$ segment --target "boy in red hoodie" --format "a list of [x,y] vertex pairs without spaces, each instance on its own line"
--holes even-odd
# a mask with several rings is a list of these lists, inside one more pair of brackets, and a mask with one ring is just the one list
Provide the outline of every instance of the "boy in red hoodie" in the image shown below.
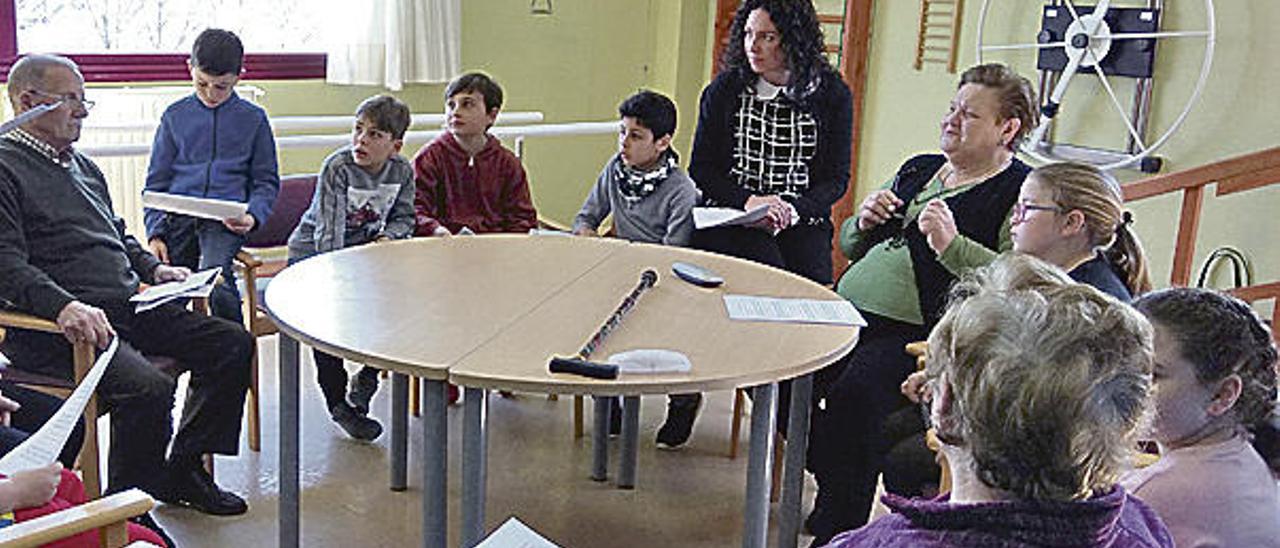
[[524,233],[536,227],[536,212],[531,200],[526,174],[518,158],[487,131],[495,121],[502,105],[503,91],[494,80],[482,73],[467,73],[452,81],[445,91],[447,131],[419,151],[413,161],[416,188],[415,201],[415,236],[441,236],[460,233],[464,228],[476,234],[502,232]]

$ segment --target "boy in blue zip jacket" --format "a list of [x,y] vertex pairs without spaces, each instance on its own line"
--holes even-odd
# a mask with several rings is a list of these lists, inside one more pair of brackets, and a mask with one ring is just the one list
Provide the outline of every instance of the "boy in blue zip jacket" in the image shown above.
[[144,217],[150,250],[164,262],[197,270],[220,267],[223,281],[209,298],[213,314],[243,324],[240,298],[231,264],[250,231],[266,222],[280,188],[275,141],[264,109],[240,98],[233,89],[240,77],[244,48],[235,33],[218,29],[206,29],[196,38],[188,64],[196,92],[171,104],[163,114],[155,135],[145,186],[146,190],[197,197],[246,202],[249,210],[239,217],[220,220],[203,219],[147,208]]

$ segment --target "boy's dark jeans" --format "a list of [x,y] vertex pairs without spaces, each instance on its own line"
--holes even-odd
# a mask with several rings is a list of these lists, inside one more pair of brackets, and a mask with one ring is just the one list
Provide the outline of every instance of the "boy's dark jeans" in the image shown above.
[[168,221],[168,229],[164,236],[172,265],[186,267],[196,271],[217,267],[222,268],[222,283],[216,286],[209,300],[212,314],[243,325],[243,316],[240,297],[232,264],[233,258],[246,241],[246,237],[235,233],[226,228],[221,221],[195,218],[183,215],[171,214]]

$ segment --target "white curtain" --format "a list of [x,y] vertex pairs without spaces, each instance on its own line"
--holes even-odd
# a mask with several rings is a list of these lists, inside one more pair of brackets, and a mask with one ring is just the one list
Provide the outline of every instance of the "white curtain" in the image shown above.
[[391,90],[400,90],[405,83],[445,83],[460,72],[461,14],[461,0],[377,0],[329,2],[332,9],[328,10],[330,21],[327,82],[340,84],[382,85]]

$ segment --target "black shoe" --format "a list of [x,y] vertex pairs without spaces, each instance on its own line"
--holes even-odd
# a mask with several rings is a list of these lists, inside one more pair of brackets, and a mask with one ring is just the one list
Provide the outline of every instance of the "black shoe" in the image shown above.
[[615,437],[620,436],[622,431],[623,411],[621,398],[615,397],[611,399],[609,407],[610,408],[609,437]]
[[237,495],[219,488],[197,459],[193,464],[189,462],[170,462],[168,469],[168,486],[158,499],[168,504],[191,507],[207,514],[225,516],[245,514],[248,508],[247,503]]
[[678,449],[688,441],[702,401],[701,393],[690,395],[677,395],[669,399],[666,420],[657,433],[656,440],[657,447],[661,449]]
[[379,380],[376,373],[372,374],[365,374],[363,370],[353,378],[347,398],[357,414],[362,415],[367,415],[369,411],[371,401],[379,386]]
[[337,424],[352,438],[363,441],[372,441],[379,437],[384,429],[377,420],[359,414],[355,408],[346,404],[339,404],[330,410],[332,419]]
[[164,541],[167,548],[175,548],[176,545],[170,536],[165,532],[148,512],[134,517],[128,518],[130,522],[140,525],[150,530],[155,533]]

